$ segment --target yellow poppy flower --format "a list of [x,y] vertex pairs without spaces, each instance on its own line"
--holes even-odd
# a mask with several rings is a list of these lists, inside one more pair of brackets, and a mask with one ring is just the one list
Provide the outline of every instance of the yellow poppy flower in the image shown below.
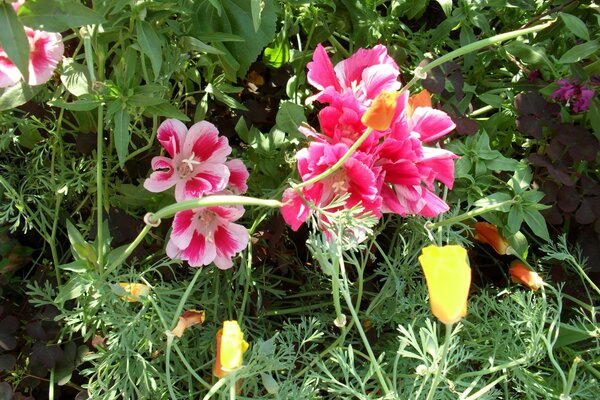
[[213,374],[221,378],[231,372],[241,367],[243,363],[243,355],[250,346],[244,339],[244,335],[237,321],[232,321],[224,321],[223,328],[218,331],[216,336],[217,342],[217,353],[213,370]]
[[117,284],[130,295],[125,295],[121,296],[121,300],[132,302],[137,302],[141,300],[141,298],[148,296],[150,289],[151,288],[147,285],[139,283],[125,283],[121,282]]
[[434,315],[444,324],[454,324],[467,314],[467,301],[471,280],[471,272],[466,251],[463,247],[456,245],[449,245],[441,247],[430,245],[423,249],[419,261],[423,269],[429,293],[431,309]]

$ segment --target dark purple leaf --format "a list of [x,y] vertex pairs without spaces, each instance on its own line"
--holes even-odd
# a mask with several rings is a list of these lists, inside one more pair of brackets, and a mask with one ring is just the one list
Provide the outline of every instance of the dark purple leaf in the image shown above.
[[19,321],[16,317],[11,315],[6,317],[1,321],[0,322],[0,334],[4,334],[11,335],[15,333],[18,329],[19,325]]
[[545,195],[545,196],[542,200],[543,205],[544,204],[551,204],[555,202],[558,196],[559,188],[558,186],[555,182],[547,180],[543,183],[541,190]]
[[592,208],[588,200],[584,199],[581,204],[575,215],[575,220],[579,223],[583,225],[593,223],[596,218]]
[[542,138],[542,125],[537,117],[532,115],[523,115],[518,117],[516,121],[516,129],[524,135],[533,137],[538,139]]
[[454,62],[448,62],[443,65],[443,67],[446,77],[451,83],[453,87],[456,98],[460,101],[464,96],[463,90],[464,82],[464,78],[462,74],[462,70],[460,65]]
[[0,400],[12,400],[13,398],[13,392],[12,388],[10,384],[6,382],[1,382],[0,385]]
[[562,156],[565,148],[564,145],[559,141],[554,138],[552,139],[551,139],[549,144],[546,149],[546,153],[552,161],[558,161],[562,159]]
[[552,206],[554,207],[540,211],[541,213],[545,218],[547,222],[548,223],[554,225],[559,225],[563,223],[563,219],[562,214],[559,210],[557,206]]
[[579,194],[574,187],[569,187],[565,186],[559,191],[558,196],[558,205],[562,211],[567,213],[571,213],[575,211],[579,205],[581,201]]
[[54,368],[57,362],[62,359],[63,355],[62,349],[57,345],[48,345],[42,342],[38,342],[34,344],[31,355],[30,360],[31,363],[41,365],[49,369]]
[[444,90],[445,86],[445,75],[439,67],[437,67],[427,73],[427,77],[421,81],[422,86],[430,92],[433,93],[440,94]]
[[[9,370],[13,368],[16,362],[16,358],[11,354],[3,354],[1,355],[0,356],[0,371],[2,371]],[[0,392],[2,392],[2,387],[0,387]],[[2,398],[0,394],[0,399]]]
[[524,93],[518,94],[515,98],[515,107],[518,113],[522,116],[531,115],[540,116],[543,109],[547,106],[548,102],[543,98],[539,92],[531,91]]

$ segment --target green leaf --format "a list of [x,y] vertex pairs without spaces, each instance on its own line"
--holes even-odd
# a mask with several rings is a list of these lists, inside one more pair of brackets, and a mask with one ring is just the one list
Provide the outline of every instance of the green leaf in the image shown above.
[[[481,199],[477,200],[474,204],[475,207],[480,208],[484,208],[488,207],[495,206],[500,203],[507,202],[505,201],[509,201],[513,198],[507,193],[497,192],[499,193],[494,193]],[[510,207],[510,203],[500,207],[494,210],[505,212],[508,212]]]
[[290,50],[288,41],[286,35],[278,35],[275,41],[268,47],[264,51],[263,56],[263,60],[266,65],[273,68],[280,68],[281,66],[289,61],[290,54]]
[[257,32],[260,27],[261,19],[262,8],[261,5],[262,0],[250,0],[251,6],[252,21],[253,23],[254,31]]
[[21,73],[25,82],[28,82],[29,76],[28,65],[29,67],[29,42],[22,24],[10,3],[2,2],[0,4],[0,45],[8,57],[18,69]]
[[129,149],[130,136],[129,125],[130,116],[125,104],[114,114],[114,141],[119,161],[119,165],[123,168]]
[[32,87],[22,81],[14,85],[4,89],[0,89],[0,111],[8,110],[19,106],[27,102],[42,89],[42,86],[36,86]]
[[435,0],[438,2],[447,18],[448,17],[452,14],[452,0]]
[[508,231],[512,234],[516,233],[519,230],[524,218],[523,211],[519,205],[514,205],[516,206],[511,207],[508,216],[507,227]]
[[582,39],[589,41],[590,39],[589,32],[585,24],[582,20],[575,16],[570,14],[560,12],[559,15],[565,25],[573,34]]
[[573,47],[565,52],[557,62],[560,64],[566,64],[578,62],[582,60],[587,58],[596,52],[600,48],[600,44],[598,41],[594,40]]
[[526,259],[529,247],[528,242],[525,236],[519,231],[506,237],[510,245],[507,250],[507,254],[516,256],[524,260]]
[[524,208],[523,213],[523,217],[525,222],[537,236],[547,241],[550,241],[549,233],[547,227],[545,219],[539,211],[531,208]]
[[534,65],[545,66],[552,71],[554,71],[554,66],[550,59],[547,56],[544,49],[539,47],[533,46],[517,41],[513,41],[504,46],[505,50],[516,58],[530,65]]
[[304,112],[304,108],[290,101],[282,101],[276,116],[276,124],[278,128],[294,137],[299,136],[298,127],[304,122],[306,122],[306,118]]
[[88,77],[88,69],[84,66],[76,62],[71,58],[63,58],[63,72],[60,76],[61,81],[67,90],[72,94],[78,97],[89,93],[90,89],[90,80]]
[[76,273],[83,273],[87,271],[88,269],[88,264],[83,260],[76,260],[70,263],[59,265],[59,268],[63,270],[70,271]]
[[105,19],[94,11],[77,1],[36,0],[28,0],[19,10],[19,16],[24,25],[41,30],[53,32],[62,32],[72,28],[76,28],[85,25],[96,25],[105,22]]
[[222,32],[244,38],[244,42],[225,42],[218,44],[212,43],[215,47],[228,53],[219,57],[220,60],[224,65],[229,80],[236,77],[243,78],[252,64],[267,45],[272,42],[275,36],[276,18],[276,7],[273,0],[262,0],[262,11],[260,15],[260,24],[255,31],[254,24],[252,2],[245,0],[221,0],[222,12],[219,16],[217,11],[208,0],[195,1],[195,7],[192,17],[192,28],[190,34],[200,40],[206,41],[205,37],[207,33]]
[[160,38],[151,25],[145,21],[138,21],[136,24],[136,30],[139,43],[143,53],[147,55],[151,62],[153,72],[156,79],[158,79],[162,64],[162,55]]
[[60,290],[55,300],[56,303],[60,304],[72,299],[79,297],[88,291],[91,284],[85,281],[78,276],[77,274],[74,278],[60,288]]
[[190,118],[188,116],[181,112],[174,106],[168,103],[163,104],[145,107],[144,112],[153,115],[157,115],[169,118],[174,118],[178,119],[182,121],[190,121]]
[[101,104],[101,100],[92,99],[86,100],[88,99],[84,99],[71,102],[65,102],[61,100],[57,100],[49,101],[48,104],[52,106],[74,111],[90,111],[95,109]]
[[193,51],[204,52],[210,54],[222,55],[226,53],[218,49],[205,43],[198,39],[190,36],[186,36],[181,39],[181,43],[184,50],[189,51]]
[[215,99],[228,106],[231,108],[243,110],[247,111],[246,106],[236,100],[232,97],[225,94],[219,88],[212,84],[208,84],[205,89],[206,92],[212,94]]

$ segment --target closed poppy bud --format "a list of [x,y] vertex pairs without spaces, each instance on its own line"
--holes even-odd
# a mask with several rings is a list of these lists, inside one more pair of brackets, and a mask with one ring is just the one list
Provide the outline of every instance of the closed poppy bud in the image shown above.
[[217,353],[213,370],[213,374],[220,378],[241,367],[243,362],[243,355],[250,346],[243,338],[244,335],[239,326],[238,321],[233,321],[224,321],[223,328],[218,331],[216,335],[217,343]]
[[395,114],[399,92],[392,92],[382,91],[373,101],[371,105],[363,115],[361,121],[364,125],[378,131],[386,131],[390,126]]
[[531,270],[527,267],[519,260],[516,260],[511,263],[509,270],[509,273],[513,282],[517,283],[521,283],[527,286],[532,290],[536,291],[543,285],[544,281],[537,272]]
[[509,246],[510,246],[506,239],[499,234],[497,226],[493,224],[485,222],[477,222],[474,224],[475,232],[474,239],[482,243],[490,244],[499,255],[505,255]]
[[471,270],[468,262],[467,253],[463,247],[456,245],[449,245],[441,247],[430,245],[423,249],[419,261],[423,269],[429,294],[431,308],[434,315],[444,324],[454,324],[467,314],[467,301],[471,280]]
[[126,283],[120,282],[122,283],[118,283],[121,289],[122,289],[129,294],[121,296],[121,300],[132,302],[137,302],[141,300],[141,298],[149,296],[150,287],[144,284],[138,283]]
[[410,119],[415,109],[419,107],[427,107],[432,108],[431,96],[429,92],[425,89],[409,97],[408,101],[407,110],[407,114]]

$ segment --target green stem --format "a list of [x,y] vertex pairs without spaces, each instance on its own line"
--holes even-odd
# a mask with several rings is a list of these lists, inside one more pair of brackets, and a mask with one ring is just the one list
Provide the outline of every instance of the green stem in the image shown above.
[[342,295],[351,314],[354,322],[368,354],[381,388],[387,397],[391,396],[392,394],[384,377],[377,359],[374,354],[353,304],[349,291],[349,288],[347,284],[347,277],[345,273],[343,262],[343,256],[341,253],[341,248],[338,247],[338,257],[340,264],[340,270],[343,281],[345,285],[340,284],[338,275],[335,272],[332,276],[333,280],[337,280],[342,290]]
[[[459,48],[438,58],[425,66],[416,68],[414,74],[417,79],[425,74],[432,69],[441,65],[446,62],[488,46],[489,46],[524,35],[536,32],[544,29],[553,24],[556,20],[552,20],[543,24],[528,28],[513,31],[497,35],[484,39],[478,41]],[[406,92],[416,81],[414,78],[401,90]]]
[[57,251],[56,244],[56,238],[58,223],[58,218],[63,195],[62,193],[57,193],[56,196],[55,210],[52,228],[51,232],[50,243],[49,242],[50,247],[55,270],[55,274],[58,286],[62,286],[62,281],[59,266],[60,263]]
[[479,208],[444,220],[433,223],[429,222],[425,224],[426,229],[433,230],[440,227],[457,223],[486,213],[515,203],[515,199],[511,199],[497,203],[484,207]]
[[569,399],[571,390],[572,389],[576,374],[577,367],[580,362],[582,362],[582,359],[578,356],[574,358],[573,363],[569,371],[567,384],[564,389],[563,392],[560,397],[562,399]]
[[105,276],[110,274],[114,269],[121,265],[139,244],[150,230],[153,226],[146,225],[134,240],[120,255],[120,256],[115,259],[106,269],[104,273]]
[[192,280],[188,285],[185,292],[181,298],[171,323],[171,327],[174,328],[178,321],[179,317],[182,313],[184,307],[187,300],[190,295],[193,288],[198,278],[201,274],[203,270],[202,268],[197,268],[196,272]]
[[439,383],[441,379],[442,373],[445,366],[447,354],[451,337],[452,329],[453,324],[445,324],[445,338],[442,351],[441,357],[438,364],[438,367],[435,373],[434,379],[431,386],[428,394],[426,400],[430,400],[433,399],[436,390]]
[[174,215],[178,212],[203,207],[215,206],[234,205],[263,206],[265,207],[276,208],[282,207],[283,204],[277,200],[268,200],[256,198],[232,195],[214,195],[196,199],[179,202],[165,207],[156,212],[151,218],[151,222],[158,222],[159,219],[172,217]]
[[[104,105],[103,103],[98,107],[97,120],[97,142],[96,163],[97,213],[97,267],[100,272],[104,270],[104,252],[103,217],[103,187],[104,183],[103,178],[104,136]],[[104,71],[104,60],[100,53],[98,56],[98,79],[103,79]]]
[[351,156],[356,150],[369,136],[372,132],[372,128],[367,128],[365,131],[347,151],[337,162],[328,169],[322,173],[312,178],[307,181],[291,186],[296,190],[300,189],[307,186],[311,185],[329,176],[343,165]]
[[165,358],[166,370],[165,369],[166,376],[167,386],[172,400],[177,400],[178,398],[174,391],[173,386],[171,382],[170,365],[170,361],[171,349],[173,343],[174,335],[170,331],[166,331],[167,339],[167,345]]

